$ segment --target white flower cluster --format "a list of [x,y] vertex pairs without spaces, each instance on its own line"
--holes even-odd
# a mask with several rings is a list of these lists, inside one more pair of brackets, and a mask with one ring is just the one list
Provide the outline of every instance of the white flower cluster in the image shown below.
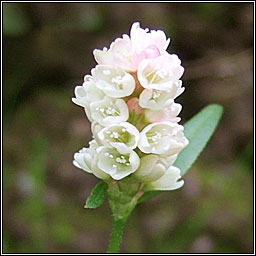
[[174,102],[175,98],[181,94],[184,90],[180,79],[184,71],[178,56],[174,54],[169,54],[166,50],[170,41],[161,30],[150,30],[140,28],[140,24],[137,22],[132,25],[130,35],[124,35],[112,42],[109,49],[94,50],[94,56],[98,64],[91,71],[91,75],[85,75],[83,86],[76,86],[75,91],[74,103],[84,108],[88,118],[92,123],[92,131],[94,139],[90,143],[89,148],[84,148],[74,155],[74,165],[104,180],[114,179],[119,180],[131,175],[134,179],[145,183],[146,190],[171,190],[179,188],[183,185],[180,174],[180,170],[172,165],[176,159],[178,154],[188,143],[183,132],[183,127],[177,123],[181,120],[178,116],[182,108],[180,104]]

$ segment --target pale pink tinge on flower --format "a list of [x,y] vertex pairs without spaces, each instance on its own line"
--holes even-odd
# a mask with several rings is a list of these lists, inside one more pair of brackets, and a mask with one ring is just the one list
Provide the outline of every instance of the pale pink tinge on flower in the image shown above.
[[184,134],[184,126],[177,124],[180,120],[179,114],[183,106],[173,101],[185,90],[180,79],[184,71],[179,58],[176,54],[170,54],[166,51],[170,41],[162,30],[141,29],[139,21],[131,26],[130,35],[125,34],[113,41],[108,48],[104,47],[103,50],[96,49],[93,53],[97,64],[91,71],[91,75],[86,75],[83,84],[75,88],[75,96],[72,101],[83,108],[92,124],[93,141],[89,148],[84,148],[74,155],[74,165],[104,180],[120,180],[130,175],[137,181],[145,183],[143,189],[148,190],[170,190],[179,188],[183,185],[183,181],[179,181],[180,177],[180,170],[172,166],[181,150],[189,143]]
[[177,103],[174,103],[174,102],[169,106],[160,110],[155,110],[147,109],[145,110],[145,114],[146,120],[152,123],[168,121],[169,122],[177,123],[182,119],[179,117],[178,116],[182,109],[182,105]]
[[127,104],[129,111],[130,112],[134,112],[138,115],[139,115],[143,113],[143,109],[139,104],[139,99],[135,97],[130,99],[129,99],[127,103]]
[[119,38],[112,42],[109,49],[105,48],[104,46],[103,50],[95,49],[93,52],[95,59],[99,65],[107,65],[116,66],[120,68],[122,68],[127,71],[132,71],[130,72],[136,71],[137,66],[140,61],[141,61],[143,56],[136,56],[133,51],[130,39],[128,35],[123,35],[123,38]]
[[149,30],[148,28],[144,29],[141,28],[139,22],[136,22],[132,25],[130,34],[131,42],[132,46],[135,52],[138,54],[142,52],[148,47],[152,45],[156,46],[158,49],[161,55],[165,53],[170,41],[169,37],[167,40],[165,33],[161,30]]
[[148,46],[143,52],[146,60],[147,59],[153,59],[160,56],[161,54],[158,48],[154,45],[152,45]]
[[130,37],[126,34],[112,42],[109,49],[105,48],[102,50],[96,49],[93,53],[96,60],[98,64],[105,65],[109,65],[118,66],[122,68],[127,71],[134,72],[138,69],[139,64],[145,59],[153,59],[163,54],[166,54],[166,49],[169,45],[170,39],[167,39],[164,32],[160,30],[156,30],[142,29],[139,22],[135,22],[131,28]]

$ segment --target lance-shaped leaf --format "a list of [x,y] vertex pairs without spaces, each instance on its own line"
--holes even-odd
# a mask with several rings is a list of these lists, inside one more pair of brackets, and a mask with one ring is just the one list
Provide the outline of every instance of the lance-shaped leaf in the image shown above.
[[[193,117],[189,121],[185,123],[184,128],[184,133],[186,137],[189,141],[189,145],[182,150],[178,156],[174,164],[173,165],[177,167],[181,170],[181,175],[185,174],[196,160],[202,151],[213,134],[219,122],[223,112],[223,107],[219,105],[215,104],[211,104],[206,107]],[[140,198],[139,202],[142,202],[151,198],[161,193],[163,191],[148,191]]]
[[181,151],[176,160],[174,166],[178,167],[181,171],[182,177],[188,170],[196,160],[202,151],[213,134],[218,124],[223,112],[223,107],[219,105],[215,104],[210,104],[212,105],[207,106],[191,119],[184,125],[184,133],[186,137],[187,137],[189,141],[189,145]]
[[97,208],[104,202],[107,192],[107,184],[105,182],[101,181],[94,187],[90,195],[87,200],[85,205],[84,208],[91,208],[89,209]]

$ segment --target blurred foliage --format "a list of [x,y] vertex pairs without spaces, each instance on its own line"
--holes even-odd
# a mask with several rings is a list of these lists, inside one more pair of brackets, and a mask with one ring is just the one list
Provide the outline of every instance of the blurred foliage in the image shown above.
[[185,184],[182,189],[162,194],[151,200],[140,204],[127,222],[121,253],[169,253],[173,252],[192,253],[252,253],[253,246],[253,115],[253,3],[3,3],[3,186],[3,253],[102,253],[106,250],[111,229],[111,213],[106,202],[96,210],[83,209],[86,199],[97,182],[97,178],[72,166],[73,153],[87,144],[91,138],[90,124],[86,119],[83,110],[71,103],[74,86],[82,83],[83,75],[88,74],[95,64],[92,54],[93,49],[111,45],[111,41],[129,31],[130,25],[135,21],[140,21],[142,26],[165,31],[172,40],[168,50],[179,55],[186,70],[183,79],[187,91],[177,100],[184,105],[181,115],[183,123],[209,103],[218,103],[224,106],[224,116],[213,138],[197,162],[185,176]]
[[29,27],[29,24],[25,17],[19,8],[15,8],[14,4],[6,3],[3,6],[3,34],[7,36],[20,36],[24,34],[28,31]]

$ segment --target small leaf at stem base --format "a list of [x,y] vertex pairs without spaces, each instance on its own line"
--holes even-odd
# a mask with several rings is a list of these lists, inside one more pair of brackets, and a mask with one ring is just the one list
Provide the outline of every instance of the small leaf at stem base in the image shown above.
[[85,205],[84,208],[94,209],[100,206],[104,201],[107,194],[107,185],[105,182],[101,181],[95,186],[87,200]]

